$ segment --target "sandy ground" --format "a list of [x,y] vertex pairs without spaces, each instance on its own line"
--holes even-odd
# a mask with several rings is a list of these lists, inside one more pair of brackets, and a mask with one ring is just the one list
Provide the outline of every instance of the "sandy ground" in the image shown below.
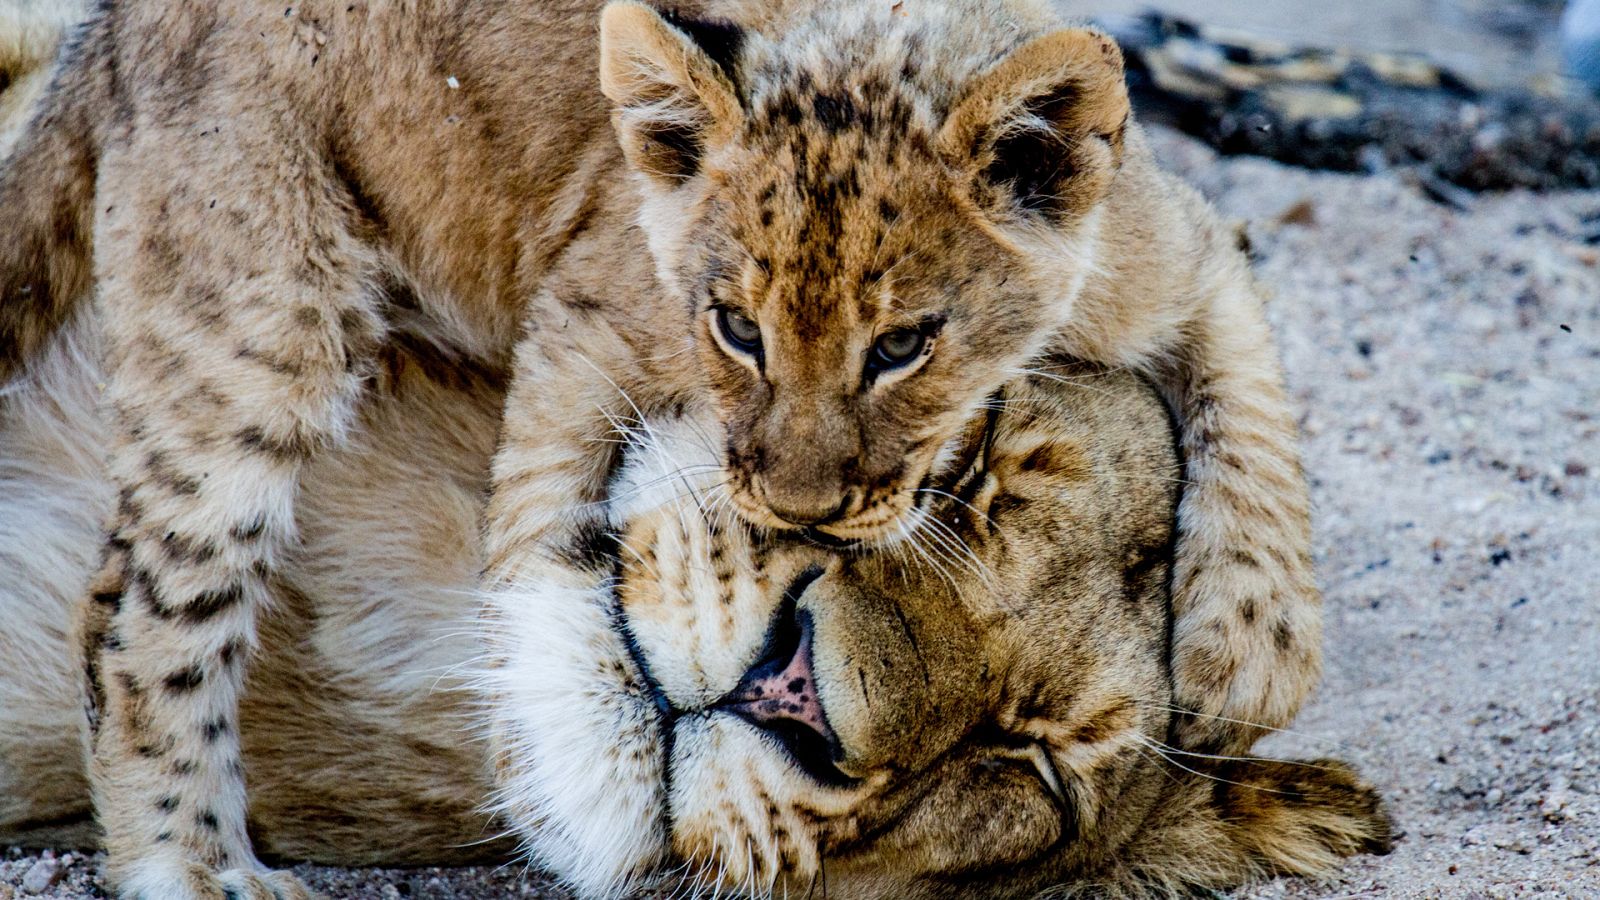
[[1319,567],[1328,602],[1327,676],[1320,698],[1287,734],[1263,746],[1286,756],[1330,752],[1355,759],[1390,796],[1403,838],[1391,857],[1356,861],[1331,885],[1277,884],[1248,893],[1253,897],[1600,897],[1600,493],[1600,193],[1482,197],[1469,213],[1434,206],[1394,178],[1311,174],[1252,159],[1219,160],[1191,141],[1164,140],[1168,158],[1231,215],[1250,220],[1264,278],[1277,294],[1273,310],[1302,422],[1317,514]]
[[[1330,884],[1279,881],[1244,892],[1246,898],[1431,897],[1600,897],[1600,414],[1600,193],[1481,197],[1470,212],[1438,207],[1396,177],[1314,174],[1255,159],[1223,159],[1184,137],[1161,133],[1161,153],[1232,216],[1249,221],[1263,277],[1277,295],[1272,307],[1303,425],[1317,512],[1318,562],[1328,602],[1327,676],[1323,691],[1294,729],[1263,744],[1264,751],[1289,756],[1336,755],[1355,760],[1389,796],[1402,837],[1391,856],[1355,860]],[[481,898],[562,896],[518,870],[356,872],[302,867],[309,881],[335,898]],[[61,878],[40,897],[97,897],[98,857],[22,855],[0,853],[0,900],[55,865]]]

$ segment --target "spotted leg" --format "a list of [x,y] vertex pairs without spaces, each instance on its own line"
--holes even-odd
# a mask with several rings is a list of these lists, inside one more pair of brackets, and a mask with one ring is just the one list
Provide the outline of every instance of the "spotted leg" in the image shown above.
[[[91,777],[97,814],[106,833],[110,880],[122,896],[144,900],[306,897],[308,891],[288,874],[268,872],[254,857],[246,830],[246,775],[240,753],[238,710],[246,661],[255,646],[257,614],[267,604],[274,565],[295,534],[294,507],[299,471],[318,448],[338,438],[350,417],[381,328],[372,297],[370,255],[351,236],[349,206],[312,158],[290,159],[309,141],[232,123],[214,141],[245,134],[214,154],[215,172],[189,159],[180,172],[162,147],[193,138],[154,128],[107,152],[102,164],[96,274],[106,339],[111,475],[121,494],[107,558],[120,571],[103,573],[96,603],[106,611],[96,669],[100,703],[92,745]],[[206,208],[205,217],[168,216],[181,203]]]

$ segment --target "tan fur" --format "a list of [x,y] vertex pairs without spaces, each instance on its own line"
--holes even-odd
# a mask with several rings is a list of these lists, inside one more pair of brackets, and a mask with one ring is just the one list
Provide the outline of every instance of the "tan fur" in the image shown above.
[[[560,860],[539,848],[576,828],[507,775],[540,762],[525,744],[501,744],[498,824],[476,812],[491,790],[487,745],[462,739],[475,715],[512,730],[531,723],[522,697],[538,695],[567,718],[581,718],[595,695],[623,722],[628,703],[651,710],[642,671],[676,707],[669,790],[637,819],[596,821],[600,831],[654,830],[670,807],[672,827],[656,834],[701,890],[805,891],[825,872],[831,894],[848,897],[1024,896],[1039,891],[1134,897],[1178,896],[1197,887],[1225,888],[1271,873],[1325,875],[1342,855],[1383,849],[1388,829],[1377,796],[1343,765],[1158,756],[1174,722],[1166,663],[1167,583],[1178,484],[1160,476],[1176,465],[1165,412],[1140,379],[1067,364],[1009,389],[986,428],[974,432],[936,519],[960,545],[931,540],[845,557],[799,542],[747,533],[711,504],[717,473],[697,469],[704,424],[661,418],[635,434],[612,514],[627,516],[618,556],[623,620],[642,656],[610,656],[602,640],[620,626],[606,617],[584,642],[564,640],[557,615],[528,610],[527,627],[579,655],[573,680],[490,677],[498,704],[475,713],[459,685],[479,650],[470,633],[482,497],[501,393],[493,381],[466,375],[422,348],[390,347],[348,446],[308,467],[301,544],[284,563],[283,601],[265,623],[241,718],[254,843],[268,857],[348,864],[438,864],[497,858],[507,846],[487,840],[510,827],[547,867]],[[36,533],[0,545],[80,554],[75,572],[31,574],[29,588],[86,578],[97,533],[82,509],[111,501],[97,458],[98,414],[77,399],[95,391],[94,331],[80,327],[32,373],[4,426],[7,498],[35,485],[83,498],[32,518]],[[819,565],[824,572],[795,598],[795,613],[811,617],[817,686],[841,748],[833,764],[853,780],[844,788],[820,784],[741,720],[712,710],[761,650],[797,575]],[[71,682],[65,601],[23,631],[40,646],[0,652],[0,693],[13,698],[28,745],[0,746],[0,778],[19,760],[45,766],[0,786],[23,809],[0,820],[0,840],[37,821],[79,814],[86,809],[72,691],[41,691],[16,651],[59,662],[44,673]],[[570,763],[597,773],[608,794],[626,793],[664,749],[647,741],[644,756],[565,747]],[[625,734],[598,729],[587,737],[596,747],[628,748]],[[0,595],[9,622],[31,599],[25,589]],[[587,894],[601,894],[577,869],[556,867]],[[594,856],[589,867],[629,867],[637,858]],[[54,435],[48,447],[16,443],[17,435]],[[648,883],[664,872],[629,872]],[[513,665],[547,658],[527,651]]]
[[[272,648],[251,668],[241,716],[251,795],[250,819],[257,846],[269,857],[349,864],[436,864],[502,858],[508,848],[479,809],[492,787],[479,745],[462,737],[472,729],[473,701],[463,690],[461,668],[476,652],[469,587],[481,561],[476,536],[501,395],[496,383],[397,347],[388,349],[350,444],[307,471],[301,544],[284,563],[279,602],[262,622],[262,641]],[[81,663],[73,633],[97,650],[112,637],[100,604],[80,594],[94,564],[101,516],[115,502],[103,464],[102,417],[95,408],[98,336],[88,323],[65,334],[7,400],[0,430],[0,548],[7,578],[0,580],[0,608],[9,624],[0,637],[0,819],[0,841],[81,840],[81,834],[43,830],[88,816],[80,732],[83,720]]]
[[[487,523],[490,586],[606,596],[606,573],[588,564],[617,421],[710,406],[724,435],[732,507],[755,525],[877,545],[916,539],[933,514],[921,487],[946,475],[982,404],[1060,352],[1150,374],[1176,411],[1187,460],[1177,570],[1177,702],[1197,713],[1182,726],[1188,747],[1243,748],[1259,726],[1286,722],[1316,676],[1320,619],[1307,550],[1305,491],[1269,338],[1245,265],[1202,202],[1155,171],[1127,109],[1116,48],[1100,34],[1064,28],[1042,5],[981,0],[920,5],[707,3],[686,13],[735,25],[709,28],[626,3],[606,9],[598,74],[592,37],[597,4],[301,3],[281,11],[241,0],[111,5],[87,26],[0,176],[0,294],[0,375],[14,375],[93,294],[106,362],[107,463],[117,490],[108,552],[95,582],[99,605],[92,780],[117,882],[130,895],[190,896],[296,887],[261,873],[247,838],[238,720],[247,659],[270,626],[265,610],[294,608],[282,589],[312,469],[351,440],[395,337],[511,382]],[[926,339],[915,361],[865,379],[860,360],[896,328]],[[765,336],[762,353],[739,355],[716,330],[722,309],[750,317]]]
[[44,91],[58,45],[68,31],[80,21],[87,9],[87,0],[0,0],[0,159],[4,158],[21,133],[34,105]]

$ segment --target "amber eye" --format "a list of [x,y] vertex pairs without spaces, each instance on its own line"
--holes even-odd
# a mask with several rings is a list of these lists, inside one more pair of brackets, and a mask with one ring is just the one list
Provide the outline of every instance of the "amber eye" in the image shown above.
[[927,337],[922,330],[915,329],[897,329],[880,335],[869,354],[867,364],[870,372],[883,372],[904,366],[919,357],[927,345]]
[[739,313],[720,306],[717,310],[717,321],[719,330],[727,343],[734,349],[754,357],[760,353],[762,344],[760,327],[755,321]]

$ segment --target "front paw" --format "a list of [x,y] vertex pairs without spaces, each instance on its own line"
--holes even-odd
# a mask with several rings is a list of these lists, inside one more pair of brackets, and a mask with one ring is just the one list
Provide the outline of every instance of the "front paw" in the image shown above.
[[1172,650],[1175,702],[1181,710],[1176,737],[1179,747],[1198,752],[1236,754],[1245,751],[1266,732],[1288,726],[1319,679],[1321,668],[1321,611],[1313,594],[1311,600],[1297,603],[1257,604],[1254,617],[1242,614],[1252,608],[1249,596],[1194,606],[1176,625]]
[[118,880],[116,895],[124,900],[316,900],[317,896],[297,878],[288,872],[267,870],[263,868],[239,868],[219,871],[195,861],[163,859],[144,861],[131,867],[127,875]]

